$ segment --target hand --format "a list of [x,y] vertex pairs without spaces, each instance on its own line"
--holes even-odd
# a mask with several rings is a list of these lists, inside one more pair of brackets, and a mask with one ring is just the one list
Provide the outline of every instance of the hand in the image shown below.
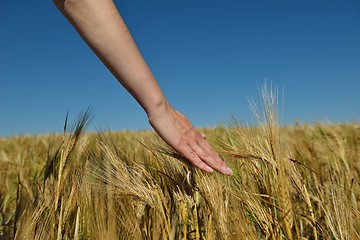
[[206,172],[212,172],[215,170],[227,175],[233,175],[232,171],[222,159],[218,155],[215,151],[204,138],[206,136],[201,134],[198,130],[194,128],[190,121],[181,113],[172,108],[169,103],[165,102],[165,104],[158,110],[148,115],[150,124],[163,140],[176,151],[182,155],[194,165]]

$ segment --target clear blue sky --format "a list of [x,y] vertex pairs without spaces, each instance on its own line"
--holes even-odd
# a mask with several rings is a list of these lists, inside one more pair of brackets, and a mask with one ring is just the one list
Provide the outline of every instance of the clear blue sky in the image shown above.
[[[360,121],[360,1],[286,1],[192,0],[166,1],[124,0],[116,3],[134,38],[167,97],[174,106],[188,116],[195,126],[212,126],[223,123],[231,114],[241,118],[251,119],[247,99],[258,99],[258,87],[266,79],[284,89],[284,104],[283,123],[293,123],[298,119],[304,122],[326,121],[339,122]],[[67,110],[72,118],[89,105],[93,106],[95,117],[89,129],[150,129],[146,116],[140,107],[112,76],[76,33],[72,27],[49,0],[32,1],[13,0],[0,2],[0,136],[9,136],[19,134],[34,134],[61,131]]]

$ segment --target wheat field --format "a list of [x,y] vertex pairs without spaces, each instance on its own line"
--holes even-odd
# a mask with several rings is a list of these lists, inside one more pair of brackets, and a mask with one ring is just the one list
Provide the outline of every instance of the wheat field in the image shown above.
[[74,120],[73,128],[66,120],[63,134],[0,138],[0,239],[210,239],[360,239],[360,163],[360,127],[359,123],[345,124],[322,124],[282,126],[278,124],[275,98],[272,93],[264,92],[262,109],[253,111],[259,124],[248,126],[231,119],[228,126],[202,130],[212,145],[234,171],[234,176],[229,177],[216,173],[208,174],[192,167],[180,156],[167,147],[157,135],[151,131],[86,133],[85,129],[92,117],[88,110]]

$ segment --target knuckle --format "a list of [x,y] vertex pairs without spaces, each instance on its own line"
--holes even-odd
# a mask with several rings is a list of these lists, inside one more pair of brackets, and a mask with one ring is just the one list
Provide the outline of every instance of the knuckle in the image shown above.
[[184,139],[180,138],[179,138],[175,141],[175,145],[180,146],[178,147],[182,147],[186,144],[185,143]]
[[209,153],[203,150],[204,149],[199,149],[198,152],[199,157],[202,158],[206,158],[210,157]]
[[197,159],[197,154],[193,151],[191,151],[190,154],[191,159]]
[[183,125],[180,127],[182,131],[186,133],[190,132],[192,128],[190,128],[192,127],[186,124],[184,125]]
[[187,132],[188,137],[192,138],[190,139],[195,139],[197,135],[196,132],[191,129],[190,128]]

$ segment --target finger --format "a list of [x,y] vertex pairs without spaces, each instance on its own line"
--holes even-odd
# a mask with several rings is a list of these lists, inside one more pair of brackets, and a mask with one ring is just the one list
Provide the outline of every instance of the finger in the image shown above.
[[194,150],[198,157],[208,165],[219,172],[227,175],[231,175],[231,172],[228,167],[220,157],[219,157],[208,149],[205,149],[201,147],[196,143],[192,143],[191,148]]
[[201,135],[202,135],[196,128],[192,133],[192,139],[196,139],[195,141],[191,141],[189,145],[196,153],[201,160],[205,162],[212,168],[220,172],[221,173],[231,176],[233,175],[233,171],[227,165],[224,161],[224,160],[220,158],[216,152],[210,145],[207,141],[203,139]]
[[181,154],[187,159],[194,165],[204,171],[209,173],[213,172],[213,170],[210,166],[200,159],[196,153],[189,145],[185,144],[184,146],[180,147],[177,151]]
[[207,141],[202,139],[200,142],[199,140],[195,146],[194,144],[194,149],[198,156],[204,161],[211,167],[216,170],[224,174],[232,176],[233,175],[233,171],[231,169],[225,162],[208,143]]
[[216,152],[204,138],[203,138],[201,133],[196,129],[192,132],[193,136],[193,139],[197,139],[195,141],[191,141],[189,145],[196,153],[201,160],[205,162],[212,168],[224,174],[231,175],[232,175],[232,171],[231,170],[226,164],[219,156]]
[[198,129],[194,128],[193,129],[194,133],[194,137],[196,138],[200,137],[200,139],[206,139],[207,137],[207,135],[203,133],[201,133]]

